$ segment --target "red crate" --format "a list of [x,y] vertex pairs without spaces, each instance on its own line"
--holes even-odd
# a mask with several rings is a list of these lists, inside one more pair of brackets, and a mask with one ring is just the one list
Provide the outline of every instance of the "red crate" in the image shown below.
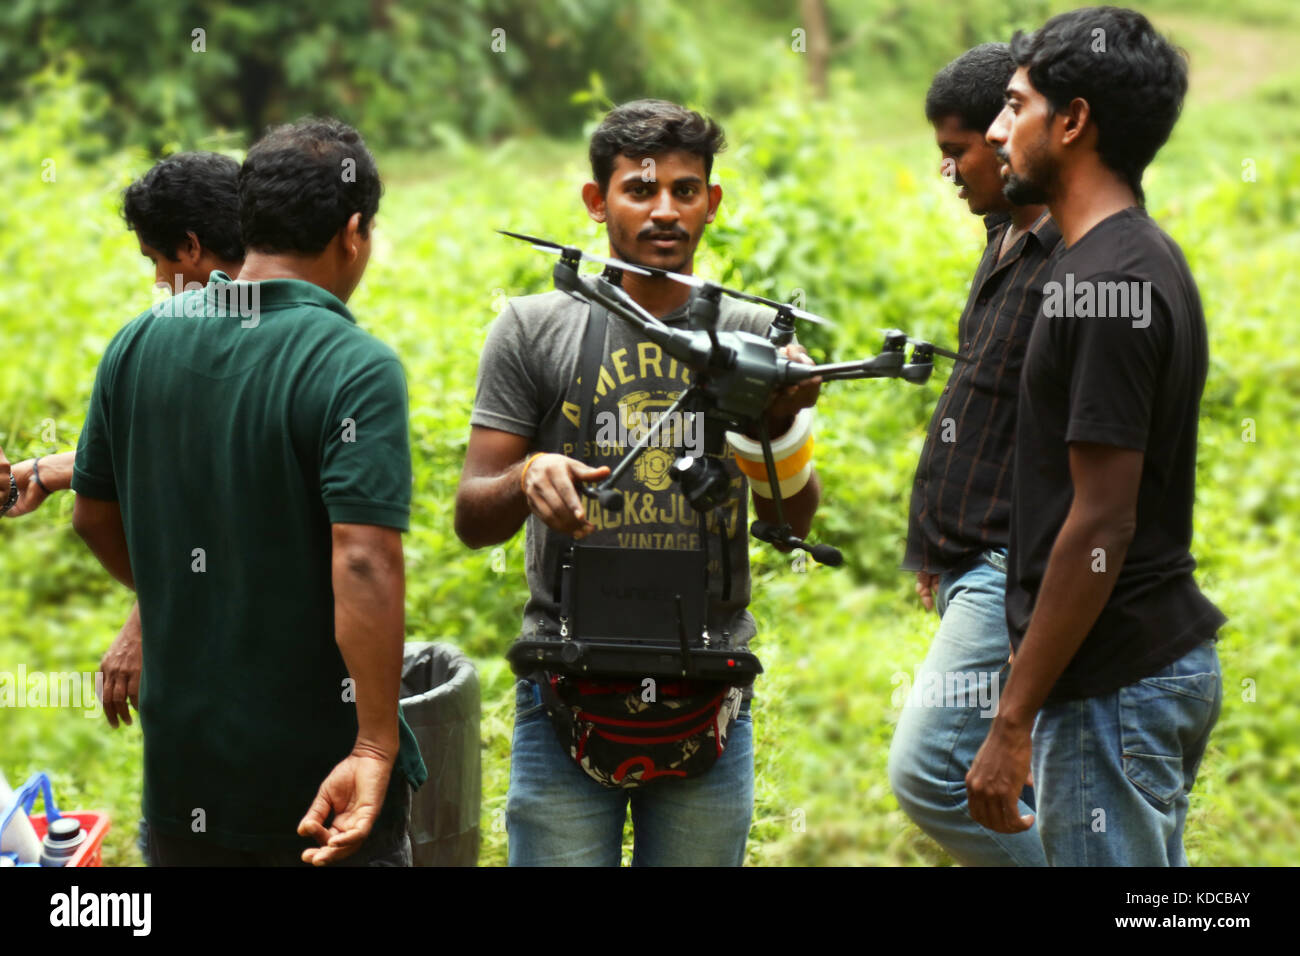
[[[108,813],[103,811],[81,811],[61,813],[54,803],[48,774],[38,772],[32,775],[15,794],[12,802],[6,807],[0,807],[0,833],[6,827],[14,816],[21,811],[27,813],[37,838],[43,839],[47,831],[47,815],[57,820],[65,816],[75,818],[86,832],[86,838],[65,866],[76,867],[102,867],[102,845],[103,839],[110,826]],[[30,814],[38,796],[42,797],[45,810],[44,814]],[[19,866],[30,866],[38,864],[32,863]]]

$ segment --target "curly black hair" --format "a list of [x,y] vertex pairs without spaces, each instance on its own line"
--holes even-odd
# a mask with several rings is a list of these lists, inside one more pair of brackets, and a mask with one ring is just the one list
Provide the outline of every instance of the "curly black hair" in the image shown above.
[[1123,176],[1141,203],[1145,199],[1140,180],[1145,169],[1169,137],[1180,114],[1188,86],[1187,55],[1159,34],[1144,15],[1132,10],[1108,6],[1079,9],[1055,16],[1030,35],[1017,31],[1011,42],[1011,52],[1017,67],[1027,67],[1030,83],[1046,97],[1053,113],[1066,107],[1075,97],[1085,99],[1098,130],[1097,150],[1103,163]]
[[226,261],[237,262],[244,259],[244,247],[240,237],[238,186],[239,163],[229,157],[211,152],[185,152],[163,159],[124,190],[122,215],[128,226],[146,243],[170,259],[176,259],[179,245],[185,241],[188,232],[193,232],[202,246]]
[[361,214],[361,234],[366,235],[378,208],[383,186],[373,157],[357,130],[336,119],[310,117],[272,129],[250,149],[238,176],[241,234],[247,249],[271,253],[284,252],[312,254],[321,252],[355,212]]
[[957,116],[966,130],[982,133],[986,131],[1003,108],[1005,89],[1016,69],[1008,43],[985,43],[970,49],[952,61],[935,75],[926,96],[925,115],[930,123],[951,115]]
[[711,175],[714,155],[726,148],[722,129],[714,120],[672,102],[656,99],[642,99],[620,105],[606,115],[590,139],[589,154],[593,175],[603,195],[607,190],[617,155],[633,158],[642,158],[673,150],[681,150],[703,157],[707,180]]

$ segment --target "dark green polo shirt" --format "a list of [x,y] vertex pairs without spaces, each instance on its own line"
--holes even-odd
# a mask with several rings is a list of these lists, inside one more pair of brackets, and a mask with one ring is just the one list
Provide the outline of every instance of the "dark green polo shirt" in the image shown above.
[[[208,286],[161,303],[129,323],[113,338],[101,361],[77,452],[73,488],[79,494],[120,503],[144,630],[140,714],[144,735],[145,817],[162,833],[203,836],[225,846],[257,850],[302,842],[294,832],[324,778],[353,745],[358,725],[348,672],[335,641],[331,568],[331,523],[362,523],[407,530],[412,485],[405,377],[396,353],[359,327],[342,301],[314,284],[291,279],[240,284],[215,271]],[[395,772],[419,787],[427,774],[404,718]]]

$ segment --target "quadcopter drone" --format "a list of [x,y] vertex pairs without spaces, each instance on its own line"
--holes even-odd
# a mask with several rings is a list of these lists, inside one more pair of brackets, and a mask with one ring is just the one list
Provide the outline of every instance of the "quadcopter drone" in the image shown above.
[[[582,488],[610,511],[622,508],[622,496],[613,488],[658,436],[659,428],[678,411],[697,411],[727,426],[723,429],[705,429],[706,441],[718,446],[705,451],[717,454],[725,431],[757,430],[764,454],[778,524],[756,521],[750,531],[759,540],[807,551],[821,563],[836,566],[842,563],[840,551],[827,545],[811,545],[794,535],[785,518],[764,412],[775,391],[819,377],[823,381],[895,377],[919,386],[929,380],[935,354],[963,362],[959,355],[896,330],[886,330],[881,353],[863,360],[810,366],[779,355],[779,350],[794,339],[796,319],[833,327],[832,321],[789,304],[721,286],[701,278],[599,256],[536,237],[500,230],[503,234],[529,243],[541,251],[560,255],[552,275],[556,288],[581,301],[598,303],[693,370],[693,382],[596,489]],[[688,311],[690,332],[670,327],[645,310],[620,287],[622,272],[661,276],[694,288]],[[700,458],[680,457],[672,470],[694,508],[705,511],[726,498],[729,480],[720,460],[707,456]],[[719,300],[724,295],[773,308],[777,311],[766,339],[743,331],[717,331]],[[584,260],[607,266],[600,277],[582,278],[576,268]],[[910,362],[905,359],[906,345],[914,346]]]
[[[722,286],[698,277],[595,255],[575,247],[504,230],[497,231],[559,257],[552,273],[555,287],[581,302],[598,304],[692,370],[691,383],[596,487],[581,486],[582,493],[596,498],[607,511],[621,511],[624,499],[615,487],[678,412],[703,415],[704,455],[679,455],[669,471],[693,509],[703,513],[715,508],[730,496],[730,479],[723,461],[727,431],[758,434],[777,522],[753,521],[750,535],[775,546],[806,551],[822,564],[837,566],[843,563],[842,553],[831,545],[810,543],[795,535],[786,518],[765,412],[774,393],[817,377],[823,382],[866,378],[898,378],[918,386],[930,378],[935,354],[963,362],[964,357],[896,330],[885,331],[881,353],[862,360],[818,365],[793,361],[779,352],[795,338],[796,320],[831,326],[831,321],[795,306]],[[702,644],[692,649],[678,596],[677,635],[670,654],[662,640],[646,648],[622,642],[519,640],[508,655],[518,674],[542,666],[573,673],[607,672],[720,677],[748,681],[763,668],[750,653],[713,646],[705,627]],[[686,330],[666,325],[630,297],[621,287],[623,273],[662,277],[692,287]],[[723,295],[772,308],[776,312],[766,338],[743,331],[718,330],[719,304]],[[605,265],[603,274],[582,277],[577,270],[583,260]],[[904,354],[911,343],[911,360]]]

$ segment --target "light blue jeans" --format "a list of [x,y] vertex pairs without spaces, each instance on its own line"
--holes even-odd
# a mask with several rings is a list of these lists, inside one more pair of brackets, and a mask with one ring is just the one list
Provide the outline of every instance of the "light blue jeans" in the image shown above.
[[1049,705],[1040,711],[1033,731],[1032,766],[1037,787],[1038,825],[1050,866],[1187,866],[1182,840],[1190,793],[1212,729],[1219,715],[1223,692],[1220,666],[1214,641],[1210,639],[1157,673],[1106,695]]
[[[965,777],[991,726],[997,699],[1007,675],[1010,645],[1005,616],[1005,555],[988,551],[979,558],[940,576],[936,597],[941,623],[925,660],[916,672],[906,705],[902,709],[890,749],[888,765],[890,784],[902,811],[961,864],[969,866],[1043,866],[1047,863],[1036,825],[1018,835],[999,834],[976,823],[969,814]],[[1018,809],[1021,815],[1034,813],[1034,792],[1027,787]]]
[[662,782],[630,790],[606,788],[582,771],[561,745],[543,707],[539,689],[533,681],[521,680],[516,683],[516,712],[506,813],[509,866],[620,866],[624,826],[630,801],[634,835],[632,866],[741,866],[753,812],[753,735],[748,700],[729,729],[726,748],[711,770],[697,777]]

